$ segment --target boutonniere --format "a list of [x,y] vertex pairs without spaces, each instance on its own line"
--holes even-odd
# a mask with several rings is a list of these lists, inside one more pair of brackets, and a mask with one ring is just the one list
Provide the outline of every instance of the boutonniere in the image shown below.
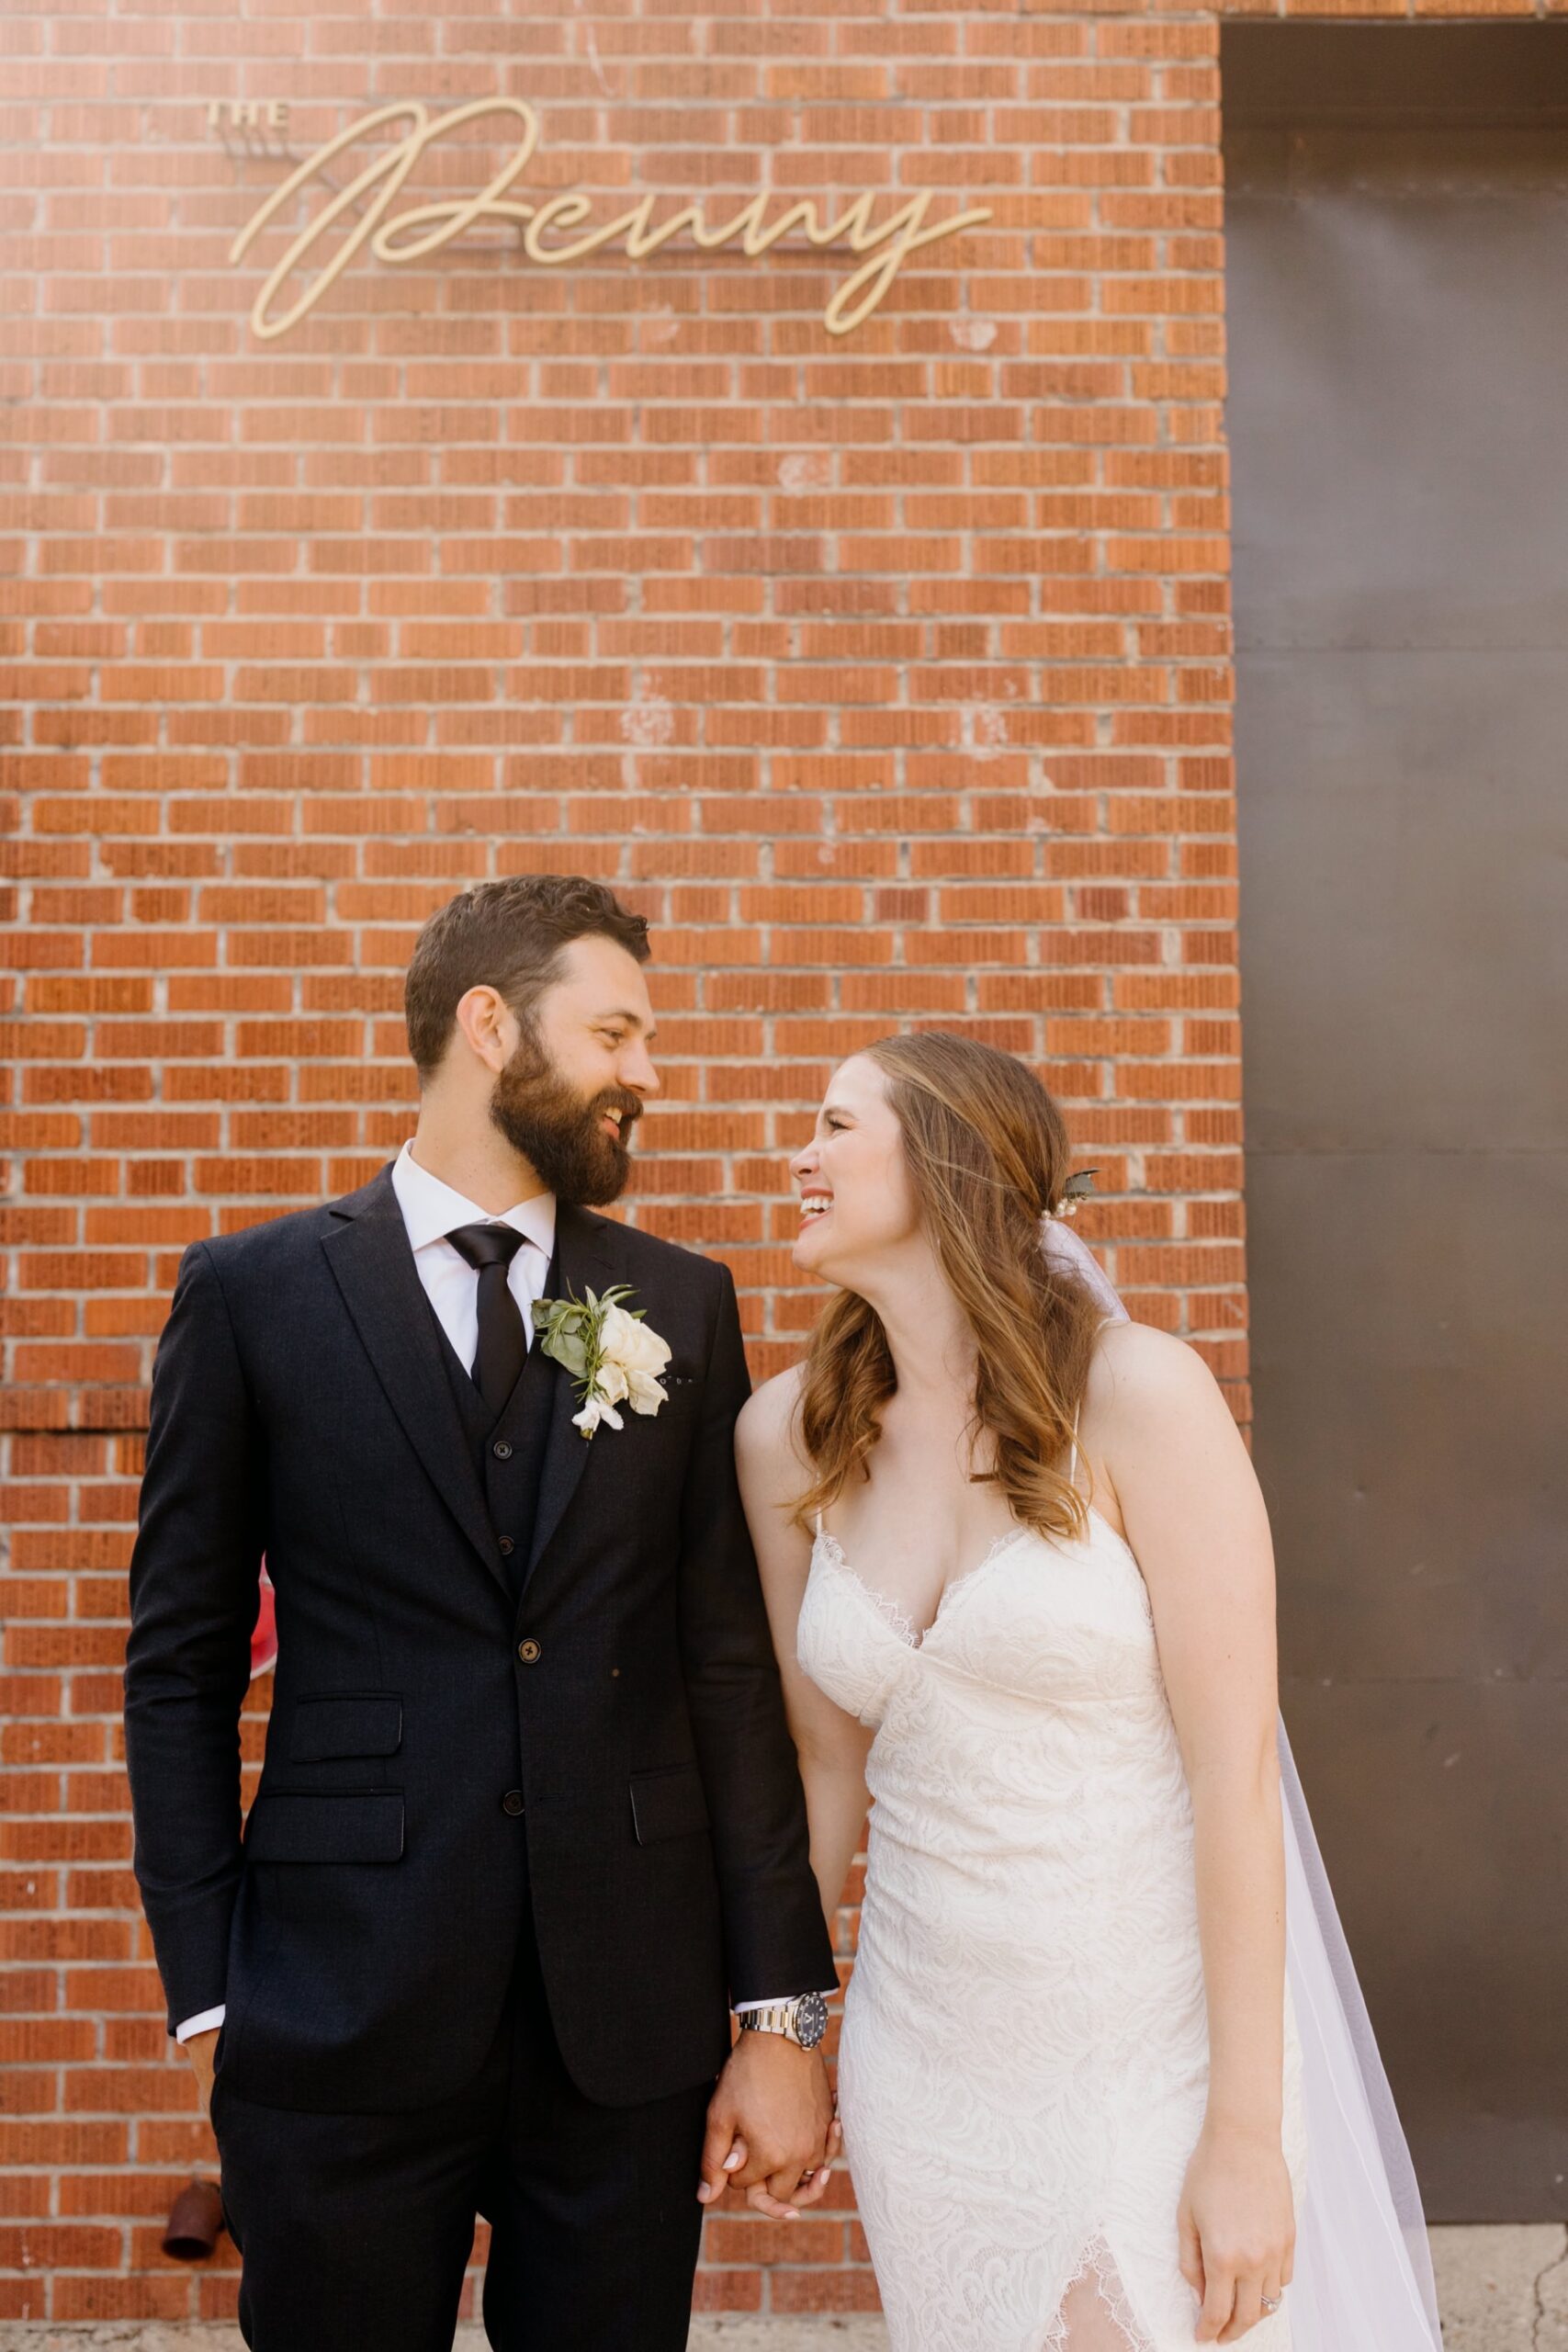
[[615,1408],[625,1402],[638,1415],[654,1416],[668,1397],[659,1377],[672,1358],[670,1345],[646,1324],[643,1309],[627,1310],[620,1302],[634,1295],[631,1286],[618,1283],[600,1295],[587,1288],[584,1299],[540,1300],[532,1306],[533,1318],[543,1351],[564,1367],[573,1380],[582,1408],[572,1419],[586,1440],[592,1438],[602,1420],[619,1431],[625,1425]]

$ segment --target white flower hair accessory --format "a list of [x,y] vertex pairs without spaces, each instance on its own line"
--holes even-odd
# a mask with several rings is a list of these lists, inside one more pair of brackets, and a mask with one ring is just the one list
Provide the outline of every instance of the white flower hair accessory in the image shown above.
[[617,1284],[600,1295],[587,1288],[584,1299],[539,1300],[531,1310],[543,1351],[564,1367],[574,1381],[581,1407],[572,1423],[590,1440],[602,1421],[619,1431],[625,1424],[616,1408],[625,1403],[638,1415],[654,1416],[668,1398],[659,1377],[672,1358],[670,1345],[646,1324],[643,1309],[627,1310],[621,1302],[634,1294],[630,1285]]
[[1099,1170],[1092,1168],[1078,1170],[1067,1180],[1057,1204],[1046,1213],[1051,1220],[1070,1219],[1075,1217],[1083,1200],[1092,1195],[1094,1190],[1093,1180]]

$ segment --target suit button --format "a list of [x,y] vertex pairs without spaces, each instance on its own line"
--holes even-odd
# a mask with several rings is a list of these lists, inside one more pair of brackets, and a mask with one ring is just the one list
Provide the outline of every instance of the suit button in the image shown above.
[[498,1548],[503,1555],[511,1555],[515,1548],[513,1540],[508,1536],[502,1536],[498,1539]]
[[509,1790],[504,1794],[502,1801],[502,1810],[508,1816],[516,1817],[522,1815],[525,1811],[525,1801],[522,1792],[515,1790]]
[[509,1442],[503,1440],[495,1442],[492,1447],[492,1452],[495,1458],[504,1461],[512,1458],[513,1448]]
[[541,1655],[541,1645],[536,1639],[528,1638],[524,1640],[518,1645],[517,1655],[521,1661],[530,1666],[538,1660]]

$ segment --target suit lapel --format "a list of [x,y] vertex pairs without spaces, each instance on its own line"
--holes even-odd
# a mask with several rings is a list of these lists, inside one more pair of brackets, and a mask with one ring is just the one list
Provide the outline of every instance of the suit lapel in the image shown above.
[[[550,1424],[542,1467],[526,1576],[531,1577],[572,1498],[586,1468],[592,1443],[573,1426],[572,1417],[578,1407],[573,1383],[561,1366],[552,1365],[553,1385]],[[615,1277],[614,1225],[562,1203],[558,1209],[557,1237],[561,1294],[582,1297],[588,1287],[601,1293]]]
[[384,1170],[367,1187],[331,1208],[336,1223],[323,1243],[330,1267],[371,1363],[411,1444],[433,1483],[492,1576],[511,1597],[481,1487],[439,1351],[440,1335],[421,1283],[389,1170]]

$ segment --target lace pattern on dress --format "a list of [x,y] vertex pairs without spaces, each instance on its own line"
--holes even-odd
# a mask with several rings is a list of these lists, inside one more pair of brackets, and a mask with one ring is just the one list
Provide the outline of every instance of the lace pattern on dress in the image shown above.
[[818,1524],[816,1539],[829,1563],[854,1584],[909,1649],[919,1650],[929,1634],[959,1594],[984,1576],[1001,1554],[1032,1531],[1018,1525],[998,1535],[979,1563],[953,1580],[942,1592],[931,1625],[922,1634],[904,1609],[862,1577],[848,1558],[838,1538]]
[[[1195,2312],[1171,2226],[1206,2095],[1207,2029],[1196,1906],[1190,1801],[1142,1577],[1129,1544],[1093,1509],[1080,1538],[1008,1529],[989,1561],[953,1581],[923,1638],[909,1621],[911,1557],[889,1597],[853,1571],[836,1541],[818,1540],[801,1604],[795,1652],[803,1671],[847,1714],[873,1730],[865,1772],[874,1809],[857,1962],[845,2001],[838,2083],[855,2195],[882,2291],[890,2352],[1191,2352]],[[1283,2309],[1248,2335],[1247,2352],[1289,2352],[1291,2322]],[[1287,2153],[1297,2150],[1299,2104],[1286,2077]]]
[[896,1603],[861,1578],[850,1564],[838,1539],[825,1529],[818,1528],[817,1541],[823,1555],[832,1566],[852,1580],[901,1640],[912,1648],[919,1648],[920,1637],[912,1619]]
[[[1111,2253],[1103,2239],[1096,2239],[1086,2248],[1074,2273],[1064,2286],[1061,2303],[1039,2352],[1154,2352],[1141,2330],[1122,2290]],[[1076,2315],[1066,2309],[1074,2289],[1091,2277],[1098,2290],[1093,2314],[1096,2324],[1087,2337],[1081,2325],[1082,2305]]]

